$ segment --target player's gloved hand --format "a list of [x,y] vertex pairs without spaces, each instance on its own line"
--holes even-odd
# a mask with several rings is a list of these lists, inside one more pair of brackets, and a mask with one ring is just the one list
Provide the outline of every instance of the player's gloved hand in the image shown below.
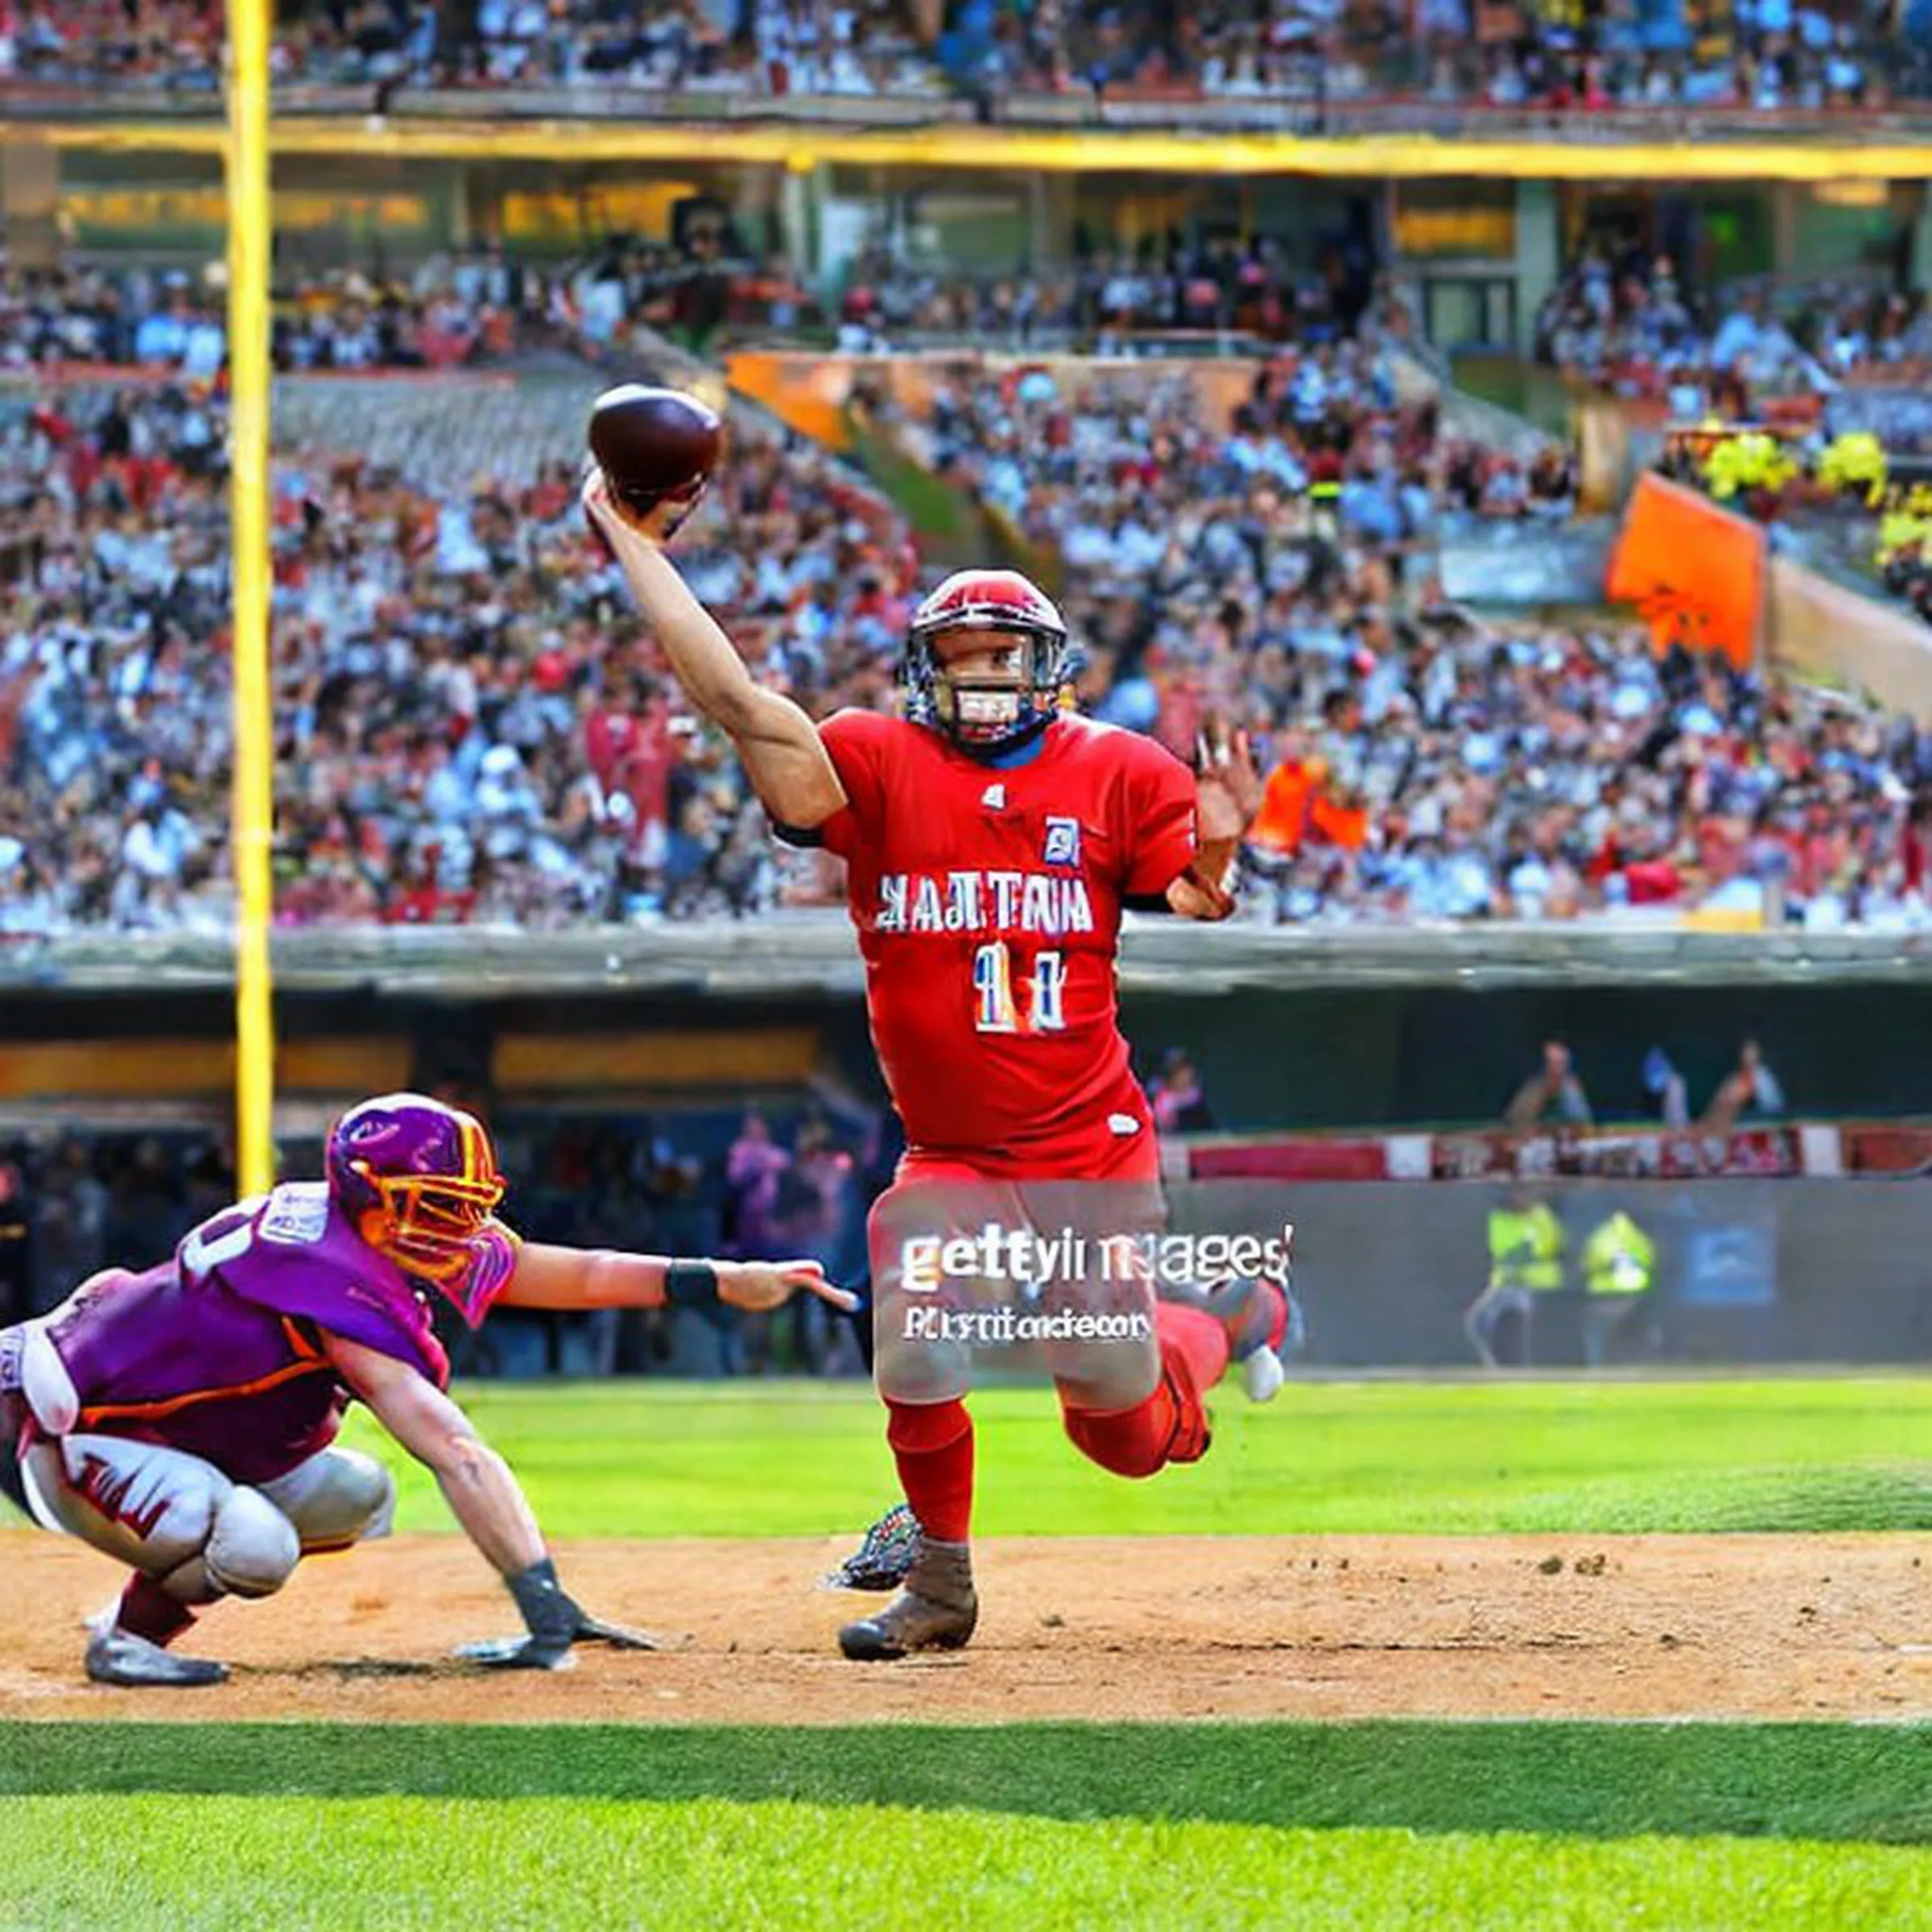
[[659,1647],[649,1635],[591,1616],[561,1588],[552,1560],[546,1557],[507,1581],[507,1586],[523,1617],[526,1636],[464,1645],[456,1653],[457,1657],[493,1668],[561,1670],[574,1666],[573,1647],[582,1642],[601,1642],[626,1649],[654,1649]]

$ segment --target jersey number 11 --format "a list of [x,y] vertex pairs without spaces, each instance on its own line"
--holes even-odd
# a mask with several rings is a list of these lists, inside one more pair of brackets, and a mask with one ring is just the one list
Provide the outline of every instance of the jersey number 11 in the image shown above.
[[1063,954],[1051,950],[1034,954],[1024,1017],[1016,1001],[1010,952],[1005,941],[984,943],[976,949],[973,963],[973,984],[976,1001],[976,1029],[980,1032],[1011,1034],[1061,1030],[1066,1026],[1062,1001],[1065,970]]

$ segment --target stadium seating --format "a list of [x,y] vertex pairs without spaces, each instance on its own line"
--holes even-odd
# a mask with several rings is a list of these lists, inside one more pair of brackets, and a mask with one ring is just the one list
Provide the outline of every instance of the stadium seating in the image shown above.
[[[1884,112],[1925,93],[1930,69],[1921,9],[1758,5],[1707,23],[1679,3],[1587,9],[1492,0],[1374,0],[1348,7],[1291,0],[1183,10],[1042,0],[1003,10],[973,0],[941,18],[931,5],[830,7],[807,0],[753,0],[729,32],[700,6],[629,1],[376,0],[355,9],[309,0],[279,7],[275,69],[293,97],[345,89],[521,96],[531,105],[569,92],[576,112],[719,109],[736,100],[791,108],[823,100],[857,118],[893,103],[973,97],[1014,116],[1051,117],[1061,105],[1158,122],[1240,114],[1255,103],[1298,103],[1346,118],[1403,121],[1448,106],[1488,115],[1586,114],[1599,122],[1680,114],[1841,118]],[[6,1],[0,7],[0,85],[74,95],[104,87],[151,95],[212,96],[218,85],[221,6],[214,0]]]
[[[1430,562],[1443,534],[1562,518],[1575,485],[1558,452],[1530,462],[1448,436],[1402,352],[1406,319],[1385,295],[1353,334],[1317,310],[1221,425],[1200,411],[1187,379],[959,363],[915,415],[880,396],[881,423],[993,513],[996,532],[1061,592],[1084,650],[1081,694],[1098,714],[1188,749],[1210,709],[1246,723],[1272,778],[1246,889],[1253,915],[1305,920],[1564,917],[1649,906],[1744,908],[1813,922],[1923,918],[1925,739],[1874,712],[1655,659],[1613,624],[1479,626],[1443,606]],[[284,922],[619,922],[824,899],[836,887],[825,860],[774,855],[734,762],[692,719],[582,532],[574,485],[584,404],[605,346],[522,274],[485,261],[438,267],[390,317],[419,333],[440,304],[447,336],[513,311],[481,369],[429,381],[350,370],[389,360],[381,303],[349,279],[290,306],[277,410],[278,916]],[[0,650],[0,924],[13,934],[221,923],[226,918],[222,436],[218,317],[189,285],[126,287],[85,277],[15,290],[0,323],[7,359],[145,362],[124,380],[67,372],[5,412],[14,613]],[[919,567],[900,515],[831,458],[749,420],[680,555],[765,674],[815,708],[882,704]]]

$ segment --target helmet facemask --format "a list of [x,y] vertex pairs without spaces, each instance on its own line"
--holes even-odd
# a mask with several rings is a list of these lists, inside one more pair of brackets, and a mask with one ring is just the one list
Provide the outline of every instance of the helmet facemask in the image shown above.
[[[978,754],[1011,749],[1036,736],[1058,713],[1064,678],[1065,634],[1026,622],[1008,609],[996,609],[985,614],[946,613],[928,626],[915,625],[907,644],[906,674],[913,719],[940,730],[964,749]],[[981,634],[976,641],[988,647],[1013,647],[1018,659],[1015,670],[993,671],[978,661],[971,670],[950,667],[939,650],[937,639],[964,633]]]
[[411,1275],[431,1282],[464,1307],[460,1286],[487,1241],[493,1214],[507,1192],[488,1133],[475,1117],[426,1096],[400,1093],[365,1102],[339,1121],[330,1132],[325,1158],[328,1187],[364,1241]]
[[379,1204],[360,1216],[358,1231],[369,1245],[390,1256],[408,1271],[441,1286],[458,1280],[473,1263],[474,1245],[507,1190],[502,1178],[487,1170],[473,1178],[432,1174],[382,1175],[366,1162],[357,1162],[352,1169],[376,1195]]

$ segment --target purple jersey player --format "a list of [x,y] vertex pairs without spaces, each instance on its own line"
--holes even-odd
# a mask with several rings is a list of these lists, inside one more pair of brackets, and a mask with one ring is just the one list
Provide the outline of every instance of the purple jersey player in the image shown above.
[[472,1116],[418,1095],[398,1094],[362,1104],[331,1130],[324,1182],[287,1183],[221,1212],[191,1232],[170,1261],[138,1274],[114,1269],[94,1276],[47,1317],[0,1332],[0,1468],[7,1490],[43,1526],[85,1541],[133,1570],[116,1609],[93,1625],[85,1666],[97,1682],[142,1685],[219,1682],[225,1667],[169,1650],[200,1607],[224,1596],[265,1597],[282,1588],[303,1555],[341,1549],[386,1530],[394,1504],[392,1477],[379,1462],[335,1444],[346,1404],[361,1399],[402,1447],[433,1470],[459,1522],[506,1580],[528,1634],[465,1652],[486,1664],[556,1668],[586,1639],[641,1647],[646,1640],[588,1616],[562,1590],[520,1486],[445,1393],[449,1364],[432,1329],[428,1290],[439,1289],[473,1326],[493,1303],[558,1309],[693,1304],[716,1298],[750,1310],[776,1307],[800,1287],[849,1307],[813,1264],[688,1261],[525,1244],[493,1216],[506,1190],[485,1130]]

